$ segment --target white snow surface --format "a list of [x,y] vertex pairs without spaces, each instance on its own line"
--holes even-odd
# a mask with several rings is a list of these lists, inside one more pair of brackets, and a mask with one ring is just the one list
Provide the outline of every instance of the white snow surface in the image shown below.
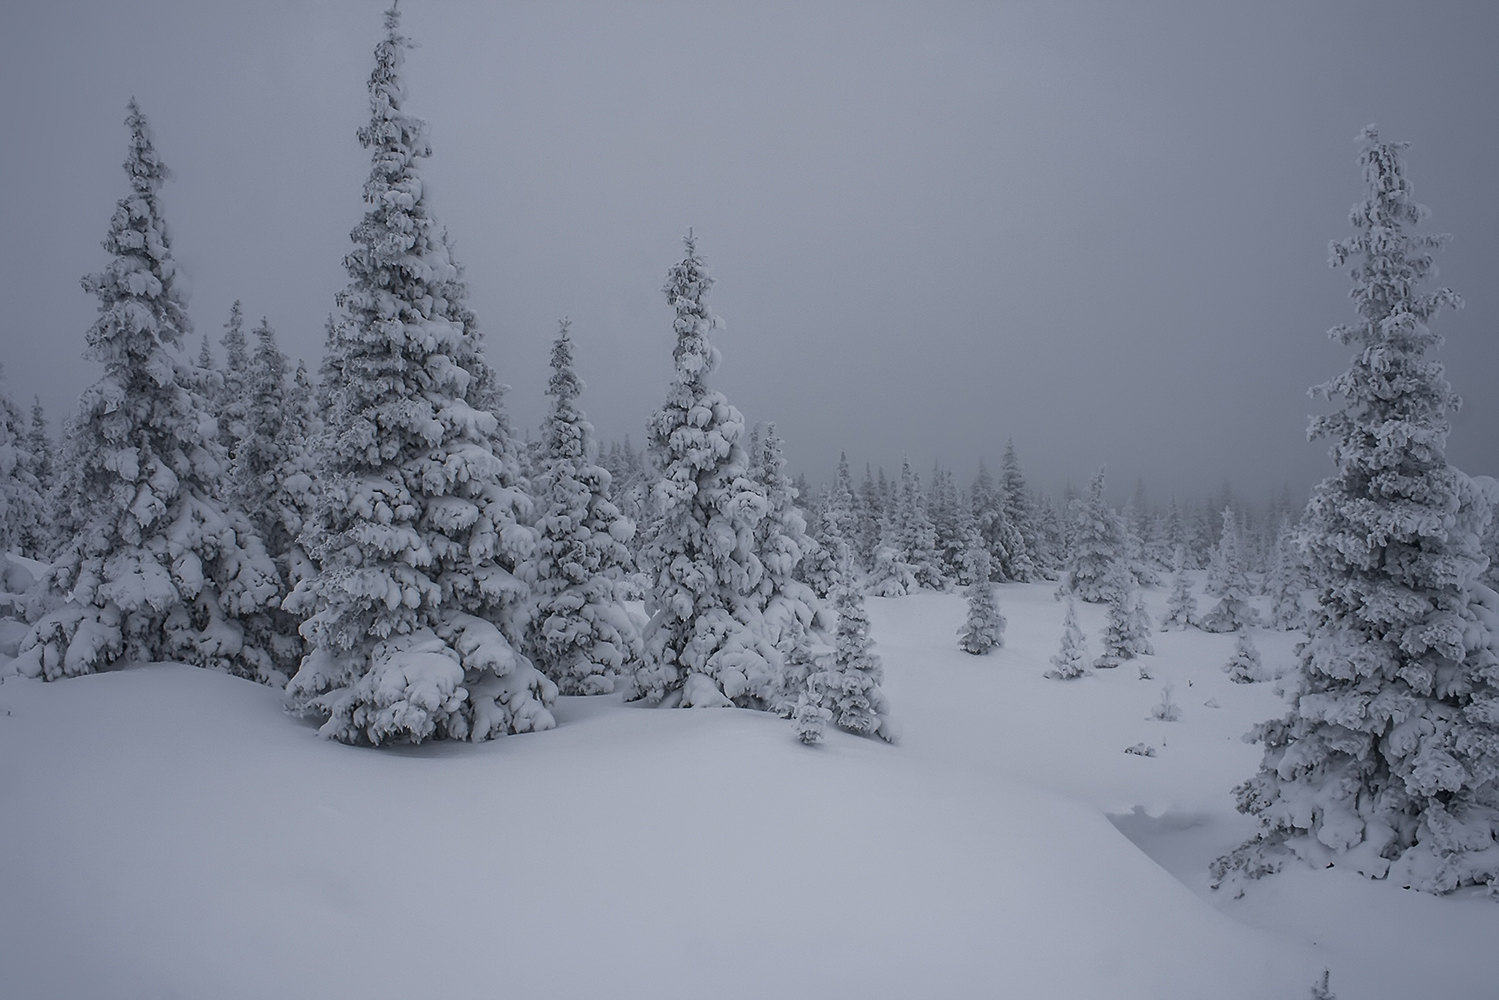
[[[867,603],[902,741],[893,746],[830,729],[821,745],[801,746],[790,723],[760,711],[651,709],[610,696],[558,699],[556,730],[484,742],[362,749],[322,740],[266,687],[200,668],[158,663],[45,684],[9,676],[0,687],[0,997],[354,998],[468,996],[699,998],[775,997],[1302,998],[1325,966],[1340,1000],[1491,997],[1499,974],[1499,906],[1472,889],[1439,899],[1341,870],[1296,868],[1249,885],[1243,898],[1207,889],[1207,863],[1254,831],[1233,808],[1230,787],[1254,772],[1261,751],[1238,738],[1253,723],[1282,711],[1271,684],[1234,685],[1221,671],[1235,638],[1189,630],[1157,635],[1151,682],[1124,668],[1060,683],[1042,677],[1059,638],[1063,609],[1049,584],[999,586],[1007,644],[984,658],[963,654],[953,637],[966,612],[962,595],[925,593]],[[1267,672],[1285,669],[1297,634],[1254,630]],[[1147,721],[1164,683],[1173,684],[1180,722]],[[1096,644],[1105,608],[1082,605],[1079,620]],[[1146,592],[1152,614],[1161,613],[1167,589]],[[1123,752],[1143,742],[1156,757]]]

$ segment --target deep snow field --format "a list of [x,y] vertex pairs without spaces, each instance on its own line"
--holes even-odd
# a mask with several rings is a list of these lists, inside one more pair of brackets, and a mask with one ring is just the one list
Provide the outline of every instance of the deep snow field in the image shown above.
[[[484,997],[671,998],[804,997],[1229,998],[1304,999],[1325,966],[1339,1000],[1492,999],[1499,983],[1499,905],[1475,890],[1437,899],[1338,869],[1295,868],[1248,886],[1242,898],[1208,888],[1207,864],[1254,830],[1233,808],[1231,787],[1254,771],[1261,752],[1239,736],[1281,708],[1270,684],[1232,685],[1221,671],[1234,637],[1189,631],[1156,634],[1149,681],[1131,664],[1066,683],[1042,678],[1059,641],[1063,610],[1048,585],[1002,585],[997,595],[1009,622],[1006,647],[981,658],[957,650],[963,595],[924,594],[867,602],[902,740],[893,746],[832,731],[820,747],[798,745],[789,723],[758,712],[651,710],[608,697],[561,699],[557,730],[482,743],[360,750],[317,739],[314,724],[283,713],[277,691],[181,665],[149,665],[49,684],[9,677],[0,687],[0,997],[149,1000]],[[1288,666],[1296,635],[1255,631],[1266,668]],[[1169,682],[1182,719],[1168,723],[1147,718]],[[1079,607],[1096,656],[1104,608]],[[1152,758],[1122,752],[1137,742],[1156,748]],[[1147,593],[1158,617],[1166,588]]]

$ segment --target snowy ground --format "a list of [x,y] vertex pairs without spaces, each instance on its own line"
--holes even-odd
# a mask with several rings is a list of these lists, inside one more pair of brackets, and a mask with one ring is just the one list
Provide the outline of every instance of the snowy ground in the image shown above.
[[[1047,586],[1002,586],[998,597],[1010,622],[1007,648],[977,659],[956,650],[963,597],[929,594],[868,603],[903,741],[893,747],[836,733],[816,749],[795,744],[789,724],[755,712],[646,710],[606,698],[562,700],[558,730],[482,744],[361,751],[317,739],[310,724],[282,714],[276,692],[225,676],[167,664],[48,684],[10,678],[0,688],[0,996],[23,998],[337,998],[510,996],[671,998],[812,997],[1304,998],[1324,965],[1341,1000],[1491,997],[1499,977],[1499,906],[1473,892],[1439,900],[1338,870],[1297,870],[1252,885],[1241,899],[1207,889],[1206,862],[1249,835],[1228,791],[1259,759],[1239,734],[1280,709],[1269,684],[1231,685],[1220,671],[1233,638],[1192,632],[1157,635],[1150,682],[1130,666],[1065,683],[1041,677],[1058,642],[1062,611]],[[1288,664],[1293,636],[1256,632],[1267,668]],[[1171,724],[1146,719],[1168,681],[1183,718]],[[1103,609],[1080,609],[1096,655]],[[1143,741],[1155,758],[1121,752]]]

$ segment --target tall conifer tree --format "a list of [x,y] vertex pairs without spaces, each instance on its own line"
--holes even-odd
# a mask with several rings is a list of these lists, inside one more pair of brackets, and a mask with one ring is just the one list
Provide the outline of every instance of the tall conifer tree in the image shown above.
[[192,371],[167,352],[181,347],[192,328],[184,307],[186,298],[158,197],[169,172],[156,151],[148,122],[132,98],[126,122],[131,138],[125,167],[132,191],[118,202],[104,245],[112,259],[102,272],[84,277],[82,285],[99,299],[99,317],[87,333],[88,357],[104,365],[104,377],[84,392],[69,430],[68,465],[59,497],[71,535],[51,569],[49,607],[22,644],[21,669],[50,679],[95,671],[118,660],[177,660],[225,669],[269,681],[282,680],[268,654],[247,635],[239,619],[256,614],[277,597],[276,573],[247,517],[225,507],[216,495],[228,466],[207,401],[193,391]]
[[351,234],[354,247],[344,260],[350,282],[337,298],[343,314],[332,331],[333,360],[324,367],[338,382],[324,387],[330,406],[316,520],[306,533],[320,574],[297,587],[287,606],[309,616],[301,631],[313,647],[287,690],[301,711],[326,718],[322,734],[345,742],[382,743],[442,737],[478,739],[554,726],[549,707],[557,688],[516,651],[528,589],[512,572],[535,545],[535,531],[522,525],[529,510],[495,406],[497,384],[485,358],[462,276],[428,203],[418,164],[430,154],[426,122],[406,112],[401,66],[407,43],[395,8],[388,10],[369,85],[371,120],[357,135],[373,157],[364,195],[369,210]]
[[644,658],[630,695],[656,704],[670,697],[681,707],[741,706],[763,708],[771,704],[780,682],[778,654],[765,642],[757,594],[765,571],[756,552],[756,531],[768,508],[764,488],[750,477],[750,460],[742,443],[744,418],[707,380],[720,363],[720,354],[707,337],[717,323],[706,301],[712,280],[689,231],[684,259],[670,269],[665,294],[674,312],[675,374],[663,406],[650,417],[649,450],[660,476],[651,488],[656,526],[641,556],[651,580],[648,609],[652,616],[644,633]]
[[1441,236],[1411,232],[1427,213],[1414,201],[1402,158],[1403,145],[1382,141],[1372,125],[1361,133],[1365,198],[1352,209],[1353,237],[1331,244],[1333,265],[1350,264],[1357,321],[1331,331],[1336,340],[1357,350],[1347,371],[1318,390],[1341,405],[1311,424],[1312,435],[1331,439],[1336,472],[1315,489],[1304,525],[1305,551],[1316,592],[1307,642],[1300,646],[1291,712],[1255,730],[1266,751],[1260,773],[1237,789],[1239,808],[1260,818],[1262,834],[1214,866],[1219,878],[1236,867],[1255,873],[1276,868],[1283,845],[1317,858],[1343,855],[1353,868],[1423,890],[1441,892],[1472,884],[1499,885],[1499,657],[1494,650],[1499,598],[1477,579],[1485,567],[1479,543],[1495,500],[1444,457],[1449,417],[1459,403],[1433,353],[1442,339],[1429,326],[1441,308],[1461,304],[1451,289],[1427,290]]
[[618,592],[632,558],[627,545],[636,528],[610,500],[611,474],[598,463],[593,430],[577,401],[585,386],[575,371],[568,320],[563,320],[551,354],[552,373],[546,390],[553,403],[543,426],[539,473],[534,482],[540,540],[528,574],[537,604],[528,629],[528,646],[539,666],[564,694],[597,694],[612,691],[615,678],[635,671],[642,649],[638,627],[623,605]]

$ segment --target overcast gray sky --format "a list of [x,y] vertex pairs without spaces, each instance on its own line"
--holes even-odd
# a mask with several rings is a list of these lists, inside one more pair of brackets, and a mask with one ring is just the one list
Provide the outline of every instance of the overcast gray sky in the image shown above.
[[[1106,463],[1120,499],[1142,476],[1152,497],[1207,494],[1227,481],[1256,501],[1288,484],[1298,493],[1330,470],[1323,443],[1306,443],[1307,387],[1341,371],[1348,358],[1324,330],[1351,317],[1346,273],[1327,268],[1327,240],[1348,233],[1347,209],[1361,195],[1354,137],[1366,122],[1409,142],[1411,175],[1434,230],[1453,233],[1439,277],[1467,297],[1466,310],[1440,318],[1449,377],[1464,400],[1448,455],[1469,473],[1499,473],[1499,129],[1498,3],[1241,3],[467,3],[403,0],[410,109],[431,121],[434,153],[426,168],[436,212],[451,231],[517,427],[536,426],[544,411],[547,350],[560,316],[572,317],[589,414],[604,440],[629,434],[637,444],[671,374],[671,318],[659,289],[690,225],[715,272],[722,388],[751,421],[777,421],[794,470],[822,480],[845,448],[855,466],[939,461],[966,476],[1013,437],[1032,483],[1052,491]],[[163,198],[177,253],[192,279],[191,317],[217,340],[233,299],[273,322],[288,353],[316,362],[369,161],[355,141],[384,0],[315,3],[9,2],[0,7],[0,88],[9,97],[0,180],[0,346],[9,394],[61,415],[99,371],[79,356],[96,307],[77,281],[106,260],[98,242],[124,189],[125,101],[137,95],[175,176]]]

